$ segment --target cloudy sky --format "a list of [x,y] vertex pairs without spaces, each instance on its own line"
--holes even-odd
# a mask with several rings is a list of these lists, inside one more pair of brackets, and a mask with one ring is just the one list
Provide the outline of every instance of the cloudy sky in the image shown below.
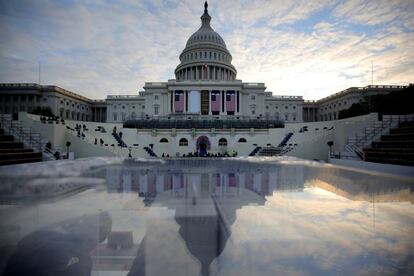
[[[301,95],[308,100],[318,99],[351,86],[364,86],[371,83],[371,62],[373,62],[375,84],[406,84],[414,81],[414,0],[352,0],[348,1],[302,0],[242,0],[236,1],[210,0],[209,12],[212,17],[212,26],[224,39],[233,57],[233,63],[238,71],[237,78],[247,82],[265,82],[267,89],[275,94]],[[174,70],[179,62],[178,57],[190,35],[199,28],[204,0],[128,0],[124,1],[74,0],[50,1],[0,0],[0,82],[38,82],[40,65],[40,83],[60,86],[91,98],[104,98],[109,94],[136,94],[146,82],[163,81],[174,78]]]

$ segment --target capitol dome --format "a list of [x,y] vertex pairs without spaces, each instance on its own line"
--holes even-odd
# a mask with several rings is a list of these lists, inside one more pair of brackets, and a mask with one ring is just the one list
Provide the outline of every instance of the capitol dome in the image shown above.
[[201,26],[195,33],[191,35],[186,44],[185,48],[180,55],[180,62],[175,71],[176,79],[180,81],[189,80],[209,80],[226,81],[235,80],[237,73],[236,68],[231,64],[232,58],[223,39],[210,25],[211,17],[208,13],[208,5],[206,1],[203,15],[201,17]]

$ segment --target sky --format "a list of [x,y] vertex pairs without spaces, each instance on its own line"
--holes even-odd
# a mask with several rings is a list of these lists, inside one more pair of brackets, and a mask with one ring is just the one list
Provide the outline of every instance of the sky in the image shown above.
[[[212,18],[211,25],[223,38],[233,58],[232,62],[238,71],[237,78],[247,82],[264,82],[268,90],[277,95],[298,95],[307,100],[316,100],[352,86],[366,86],[372,83],[372,70],[374,84],[406,84],[414,82],[414,0],[352,0],[348,1],[302,0],[291,1],[287,0],[210,0],[209,13]],[[179,63],[179,55],[184,48],[188,38],[200,27],[204,1],[198,0],[129,0],[121,1],[99,0],[36,0],[0,0],[0,82],[32,82],[58,86],[93,99],[102,99],[109,95],[131,95],[143,90],[144,82],[159,82],[174,78],[174,69]]]

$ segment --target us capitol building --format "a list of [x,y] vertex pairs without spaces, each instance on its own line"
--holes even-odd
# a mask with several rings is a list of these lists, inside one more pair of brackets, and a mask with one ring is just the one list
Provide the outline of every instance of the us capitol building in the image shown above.
[[161,118],[166,117],[182,118],[184,120],[200,116],[207,120],[213,120],[232,117],[239,120],[250,119],[282,120],[288,122],[302,121],[302,111],[303,99],[299,96],[284,96],[274,97],[271,92],[265,92],[266,88],[263,83],[246,83],[236,79],[237,71],[232,64],[232,56],[228,49],[224,40],[210,25],[211,17],[208,13],[208,5],[206,1],[204,12],[201,18],[201,27],[189,38],[183,51],[179,56],[180,63],[175,70],[175,79],[158,83],[145,83],[144,90],[138,97],[118,96],[107,96],[107,122],[125,121],[128,117],[132,119],[157,116]]
[[201,27],[189,38],[183,51],[179,56],[180,63],[175,70],[175,78],[166,82],[147,82],[138,95],[108,95],[105,100],[92,100],[57,86],[28,83],[0,83],[0,113],[11,114],[17,116],[18,112],[30,112],[36,108],[50,108],[55,115],[65,119],[114,123],[135,122],[131,127],[144,128],[151,128],[154,120],[170,122],[174,121],[174,126],[170,124],[163,124],[164,128],[176,127],[176,121],[181,122],[183,126],[191,120],[213,121],[217,123],[223,120],[254,123],[244,125],[245,128],[257,127],[257,122],[265,122],[269,127],[292,123],[336,120],[340,110],[347,109],[354,103],[360,102],[364,96],[401,90],[405,86],[373,85],[362,87],[352,87],[317,101],[304,101],[302,96],[277,96],[267,91],[264,83],[248,83],[237,79],[237,70],[232,64],[232,56],[223,39],[211,26],[211,17],[208,12],[207,1],[204,6],[204,12],[201,17]]

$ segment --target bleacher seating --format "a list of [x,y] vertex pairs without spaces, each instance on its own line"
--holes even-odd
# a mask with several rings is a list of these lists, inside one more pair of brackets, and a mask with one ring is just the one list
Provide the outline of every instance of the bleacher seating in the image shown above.
[[10,135],[6,135],[3,129],[0,129],[0,165],[6,165],[35,162],[39,162],[42,161],[42,152],[36,152],[32,149],[25,149],[23,143],[14,141],[14,137]]
[[414,166],[414,121],[406,122],[400,123],[398,128],[391,129],[389,135],[382,135],[379,141],[372,142],[371,147],[363,150],[365,157],[365,161],[392,164]]

